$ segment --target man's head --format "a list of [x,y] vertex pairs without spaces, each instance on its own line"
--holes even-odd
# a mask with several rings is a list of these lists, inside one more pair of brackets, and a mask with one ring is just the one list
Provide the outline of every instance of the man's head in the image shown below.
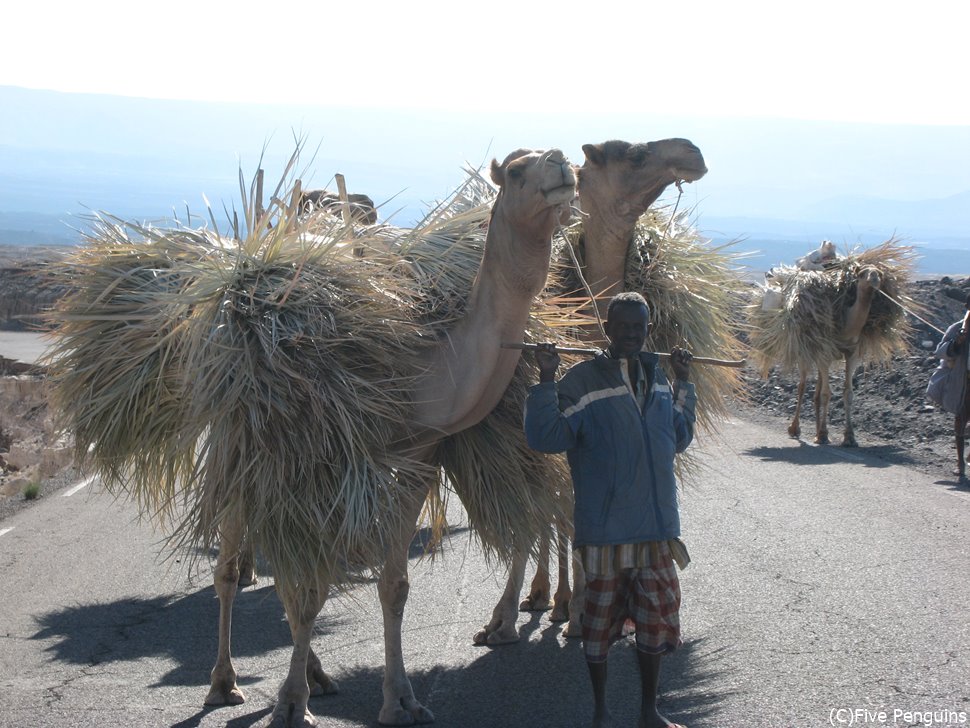
[[649,319],[650,315],[648,304],[641,294],[634,292],[624,292],[612,297],[608,307],[605,329],[610,342],[610,349],[614,356],[629,357],[641,351],[646,340],[650,327]]

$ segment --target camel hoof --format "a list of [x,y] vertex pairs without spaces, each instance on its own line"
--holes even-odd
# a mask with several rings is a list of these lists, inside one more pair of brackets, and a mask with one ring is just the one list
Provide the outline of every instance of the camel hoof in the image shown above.
[[310,695],[316,697],[338,694],[340,691],[338,682],[328,676],[324,675],[324,681],[316,677],[310,682]]
[[514,625],[509,626],[503,625],[495,629],[490,629],[490,625],[486,625],[486,627],[475,635],[473,639],[474,644],[480,646],[492,646],[515,643],[519,641],[519,635]]
[[853,437],[848,436],[843,438],[842,447],[849,448],[854,448],[858,447],[857,440]]
[[829,444],[829,439],[827,433],[823,433],[816,436],[814,443],[821,445],[825,445]]
[[561,602],[557,601],[554,606],[549,618],[551,622],[566,622],[569,618],[569,601],[568,600]]
[[254,571],[252,574],[241,574],[237,584],[238,588],[243,588],[258,585],[258,578]]
[[230,686],[224,685],[212,685],[204,701],[204,705],[209,706],[214,706],[237,705],[243,704],[246,700],[244,693],[234,683]]
[[800,438],[801,433],[800,428],[796,427],[788,427],[788,433],[790,437],[796,439]]
[[537,592],[532,592],[519,604],[519,611],[525,612],[528,611],[544,611],[550,609],[550,600],[548,596]]
[[380,712],[378,719],[379,725],[392,726],[408,726],[418,724],[429,724],[435,721],[433,713],[422,705],[416,702],[413,707],[407,709],[402,706],[396,706],[391,708],[383,707]]
[[282,711],[278,706],[274,711],[269,721],[266,725],[266,728],[319,728],[321,723],[310,713],[308,709],[304,709],[302,716],[298,717],[294,715],[297,711],[295,704],[290,704],[287,711]]

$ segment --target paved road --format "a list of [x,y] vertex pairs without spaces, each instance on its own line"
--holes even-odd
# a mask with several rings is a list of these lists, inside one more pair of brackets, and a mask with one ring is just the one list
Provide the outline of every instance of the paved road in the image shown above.
[[26,332],[18,332],[0,331],[0,356],[25,363],[37,363],[51,343],[50,339],[42,334]]
[[[777,428],[738,422],[725,429],[720,441],[700,443],[706,472],[683,495],[684,529],[694,562],[682,575],[684,648],[665,661],[663,710],[692,728],[803,726],[845,724],[961,726],[970,723],[969,491],[855,452],[797,444]],[[236,603],[234,652],[247,704],[208,712],[201,707],[215,650],[216,603],[207,572],[190,578],[181,564],[158,561],[160,535],[136,521],[133,507],[112,501],[92,484],[68,496],[68,489],[0,522],[0,723],[4,726],[252,726],[264,723],[287,665],[289,638],[279,602],[267,583],[244,591]],[[486,619],[504,580],[486,566],[455,515],[455,530],[442,559],[414,563],[404,650],[416,693],[435,713],[443,728],[574,727],[585,726],[590,700],[579,644],[563,640],[543,616],[520,615],[520,643],[496,649],[472,647],[470,637]],[[325,728],[374,726],[380,703],[382,636],[374,588],[367,586],[327,607],[318,624],[317,650],[342,687],[342,694],[310,701]],[[621,643],[611,654],[610,692],[619,726],[635,726],[637,691],[631,647]]]

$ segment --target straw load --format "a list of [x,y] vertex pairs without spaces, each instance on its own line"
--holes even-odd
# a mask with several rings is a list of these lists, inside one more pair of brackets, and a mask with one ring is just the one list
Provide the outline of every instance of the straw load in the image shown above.
[[[324,571],[338,587],[382,562],[388,535],[396,529],[405,482],[445,482],[437,465],[444,464],[481,540],[491,554],[506,561],[516,547],[533,542],[563,511],[551,485],[530,489],[515,474],[538,466],[536,453],[508,453],[487,427],[480,436],[441,447],[440,463],[416,463],[399,454],[414,382],[421,370],[418,355],[460,315],[480,262],[494,189],[475,173],[458,190],[411,231],[382,226],[349,228],[332,216],[304,217],[279,189],[265,213],[243,188],[244,223],[230,235],[176,224],[162,228],[104,217],[94,218],[87,242],[58,274],[70,290],[52,314],[57,343],[51,354],[53,392],[63,426],[76,434],[78,462],[88,462],[110,491],[134,497],[143,512],[172,526],[172,543],[198,552],[214,545],[221,524],[245,521],[252,541],[273,564],[277,578],[300,584]],[[515,405],[508,404],[500,418],[511,424]],[[443,494],[436,491],[430,505],[442,503]]]
[[[653,351],[668,352],[675,346],[687,348],[696,355],[725,359],[741,359],[743,348],[735,333],[738,327],[733,314],[744,292],[739,273],[742,257],[727,244],[712,246],[688,223],[686,215],[661,207],[648,209],[639,219],[626,258],[624,290],[640,292],[650,304],[652,326],[646,346]],[[727,401],[742,392],[740,368],[694,365],[690,376],[696,387],[698,426],[709,432],[716,431],[718,422],[727,416]],[[572,267],[565,261],[562,288],[568,298],[585,295]],[[580,225],[576,224],[569,231],[569,240],[581,265],[586,244]],[[564,249],[559,256],[564,261],[571,259]]]
[[781,266],[773,270],[766,286],[760,287],[747,307],[750,336],[751,357],[764,377],[774,365],[787,372],[803,367],[828,369],[831,363],[841,358],[846,344],[841,335],[847,312],[855,301],[858,273],[873,268],[881,277],[880,292],[874,296],[858,342],[859,361],[864,364],[886,365],[893,355],[906,350],[911,327],[903,307],[913,310],[920,308],[904,293],[915,271],[915,255],[913,247],[902,245],[894,238],[879,245],[838,258],[826,269],[809,271],[790,266]]

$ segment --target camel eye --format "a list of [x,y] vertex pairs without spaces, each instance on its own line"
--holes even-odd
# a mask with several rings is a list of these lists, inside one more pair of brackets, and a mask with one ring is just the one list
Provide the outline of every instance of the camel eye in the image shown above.
[[508,170],[508,177],[513,180],[517,180],[521,178],[523,174],[523,170],[521,166],[511,166]]

